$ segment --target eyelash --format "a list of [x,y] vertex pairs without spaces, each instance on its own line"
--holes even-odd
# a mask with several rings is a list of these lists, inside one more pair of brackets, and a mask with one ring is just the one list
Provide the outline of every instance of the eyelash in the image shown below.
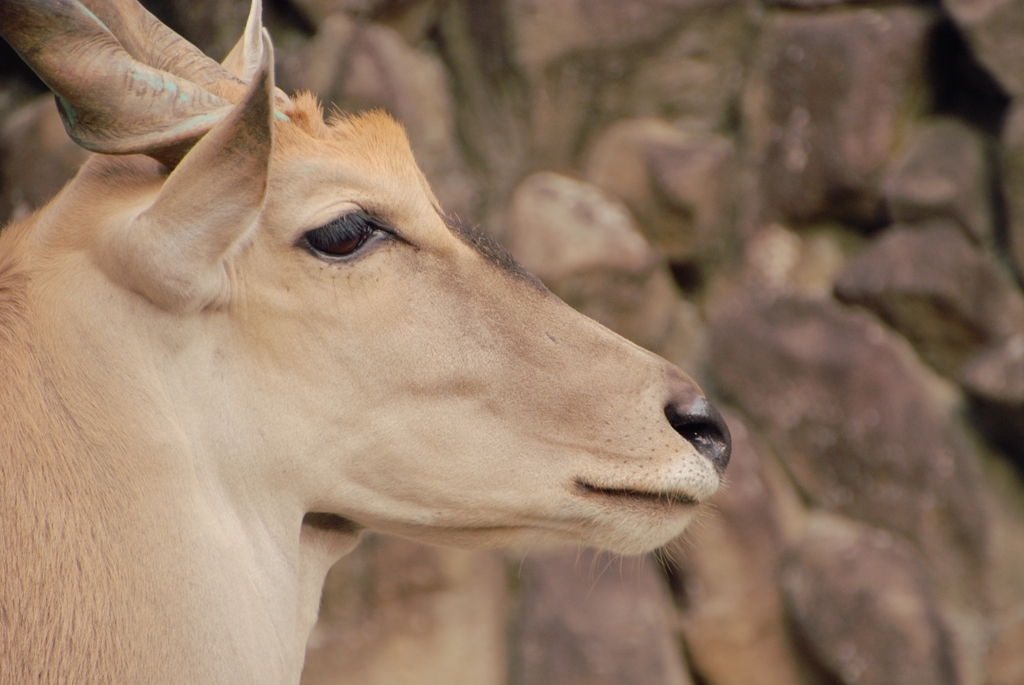
[[337,260],[352,256],[361,250],[375,233],[386,233],[385,229],[377,222],[361,212],[349,212],[325,225],[306,232],[298,242],[316,256],[330,260]]

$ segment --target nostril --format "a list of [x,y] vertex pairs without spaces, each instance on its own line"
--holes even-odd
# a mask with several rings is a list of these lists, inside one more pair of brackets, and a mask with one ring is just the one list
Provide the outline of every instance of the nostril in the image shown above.
[[673,429],[694,446],[698,452],[710,460],[720,474],[724,471],[730,459],[731,449],[731,439],[727,425],[719,413],[705,398],[701,397],[694,401],[683,411],[676,403],[671,402],[665,406],[665,415]]

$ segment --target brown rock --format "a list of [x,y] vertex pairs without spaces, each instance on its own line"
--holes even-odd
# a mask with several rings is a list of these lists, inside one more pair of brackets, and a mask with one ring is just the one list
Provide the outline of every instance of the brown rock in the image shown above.
[[675,316],[677,297],[663,258],[646,242],[625,206],[593,185],[549,172],[540,172],[525,179],[516,190],[508,210],[505,241],[513,255],[526,268],[538,276],[553,292],[575,308],[650,350],[658,347],[666,340]]
[[760,168],[759,208],[753,211],[756,225],[777,221],[800,224],[820,219],[839,219],[856,224],[877,225],[883,217],[879,185],[893,148],[899,144],[901,132],[926,99],[923,89],[925,44],[934,14],[920,8],[898,7],[882,9],[848,9],[825,13],[778,13],[768,15],[745,94],[744,111],[755,166]]
[[666,554],[691,666],[703,681],[720,685],[798,685],[804,681],[798,671],[795,649],[790,643],[779,587],[780,554],[784,545],[778,519],[777,504],[760,466],[761,456],[742,420],[732,412],[722,411],[732,433],[733,449],[728,472],[728,486],[713,497],[710,511],[685,536],[686,543],[668,547]]
[[973,394],[995,402],[1011,405],[1024,405],[1024,334],[1018,333],[987,349],[983,350],[973,357],[964,369],[963,380],[965,388]]
[[474,215],[476,185],[468,174],[455,135],[454,108],[443,65],[436,56],[409,46],[396,31],[382,26],[360,24],[345,14],[334,14],[323,21],[316,37],[300,50],[282,58],[279,70],[281,84],[288,90],[306,89],[315,92],[323,99],[350,113],[378,108],[384,108],[405,126],[415,157],[431,184],[445,211],[465,217]]
[[144,3],[156,16],[207,54],[219,60],[225,57],[243,33],[250,7],[250,0],[160,0]]
[[448,685],[455,683],[498,685],[506,682],[507,671],[505,650],[506,584],[503,560],[497,554],[436,548],[388,536],[368,535],[356,550],[336,564],[328,574],[323,593],[319,619],[310,636],[302,679],[303,685],[330,685],[348,683],[391,685]]
[[996,79],[1001,87],[1013,96],[1024,95],[1024,76],[1020,68],[1020,55],[1024,53],[1024,8],[1012,0],[943,0],[943,6],[966,35],[979,61]]
[[775,8],[813,10],[817,10],[840,6],[856,6],[870,3],[875,4],[889,5],[894,4],[909,4],[902,0],[883,0],[872,2],[869,0],[764,0],[764,4],[768,7]]
[[524,81],[513,61],[510,33],[504,3],[472,0],[448,0],[442,4],[437,23],[436,44],[448,70],[455,98],[459,137],[467,158],[471,160],[475,175],[482,179],[481,218],[484,227],[492,237],[500,238],[503,233],[502,223],[509,199],[516,186],[530,171],[528,121],[526,115],[528,99]]
[[438,0],[293,0],[292,4],[309,24],[319,29],[323,22],[333,14],[344,13],[357,19],[372,21],[386,25],[397,31],[411,44],[419,43],[432,26],[439,10]]
[[922,561],[913,546],[891,533],[828,514],[811,517],[804,540],[785,558],[782,585],[795,628],[817,659],[849,685],[953,685],[961,682],[952,640],[942,619]]
[[989,662],[988,685],[1018,685],[1024,681],[1024,613],[1020,613],[1016,620],[1008,624],[1001,626],[989,655]]
[[904,535],[918,546],[927,560],[944,600],[970,613],[984,611],[986,589],[984,577],[988,554],[988,533],[977,463],[951,425],[944,397],[935,390],[938,382],[908,349],[867,314],[843,308],[832,301],[785,296],[765,300],[741,295],[712,316],[710,350],[719,390],[738,405],[767,438],[810,503]]
[[79,167],[88,157],[89,153],[74,143],[67,135],[59,115],[52,95],[41,95],[10,114],[0,127],[0,177],[6,202],[10,218],[7,213],[0,217],[0,224],[12,217],[20,217],[43,205],[76,174]]
[[934,222],[920,228],[901,226],[886,231],[847,264],[836,283],[836,293],[842,300],[863,305],[877,313],[911,342],[926,361],[949,379],[959,380],[965,362],[980,350],[1024,329],[1024,298],[993,258],[973,245],[952,222]]
[[594,133],[618,118],[642,115],[695,121],[707,129],[727,125],[728,112],[740,87],[743,61],[752,23],[742,2],[735,0],[544,0],[516,0],[507,6],[513,59],[526,80],[529,101],[533,159],[537,166],[558,170],[570,169]]
[[1012,261],[1019,279],[1024,275],[1024,106],[1021,101],[1015,101],[1004,124],[1000,151],[1002,189],[1005,200],[1008,224],[1008,239]]
[[883,184],[883,190],[891,215],[896,221],[910,223],[937,218],[948,218],[957,221],[974,241],[986,245],[992,244],[991,183],[984,143],[980,135],[962,123],[952,120],[941,120],[921,126],[913,133],[887,172]]
[[665,43],[650,48],[650,53],[637,60],[623,78],[617,78],[615,61],[609,64],[610,80],[606,88],[601,91],[598,102],[608,121],[629,117],[656,117],[669,120],[688,129],[710,131],[734,129],[736,112],[751,48],[755,41],[756,29],[746,4],[741,2],[727,2],[713,8],[695,10]]
[[971,416],[976,427],[994,444],[1015,460],[1024,469],[1024,334],[1018,333],[976,354],[964,367],[961,383],[972,399]]
[[593,550],[556,549],[530,552],[519,565],[520,609],[516,620],[518,639],[512,654],[512,685],[689,685],[691,681],[684,666],[671,619],[668,591],[653,564],[645,557],[623,560]]
[[649,240],[672,262],[684,262],[706,255],[722,245],[727,223],[731,216],[735,147],[731,140],[717,134],[687,132],[663,120],[644,118],[617,122],[596,140],[588,156],[585,175],[588,180],[623,200],[632,211]]
[[758,229],[748,238],[744,247],[744,262],[745,278],[756,288],[770,291],[799,293],[818,298],[828,299],[832,296],[835,279],[845,263],[844,239],[849,237],[830,229],[796,232],[774,223]]
[[985,685],[1018,685],[1024,681],[1024,574],[1020,573],[1024,565],[1024,484],[1021,471],[1016,471],[1003,459],[991,454],[985,461],[985,476],[988,488],[987,499],[992,510],[993,564],[992,578],[994,611],[990,628],[986,637],[991,646],[987,658],[988,678]]
[[507,10],[515,37],[515,52],[518,63],[528,70],[537,71],[568,55],[581,52],[614,49],[651,41],[668,33],[681,24],[692,11],[730,4],[730,0],[507,0]]

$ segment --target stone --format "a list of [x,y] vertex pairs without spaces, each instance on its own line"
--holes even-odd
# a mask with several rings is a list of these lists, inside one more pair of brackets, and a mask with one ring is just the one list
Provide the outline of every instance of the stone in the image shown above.
[[832,515],[819,514],[812,517],[802,542],[785,556],[782,574],[782,586],[796,631],[816,658],[843,682],[852,685],[955,685],[962,682],[950,632],[943,621],[924,564],[914,547],[893,533]]
[[535,274],[557,295],[578,310],[648,349],[656,349],[665,342],[673,323],[678,298],[663,257],[644,239],[625,205],[591,184],[549,172],[540,172],[526,178],[517,188],[508,209],[505,241],[512,255],[528,270]]
[[507,0],[506,5],[515,40],[516,61],[529,71],[542,70],[552,63],[569,55],[582,52],[615,49],[652,41],[670,32],[687,18],[694,10],[709,9],[729,4],[729,0]]
[[647,116],[685,120],[703,129],[725,128],[742,82],[743,65],[753,26],[743,3],[736,0],[607,0],[598,2],[575,0],[517,0],[508,4],[513,59],[525,78],[529,102],[532,145],[530,154],[538,167],[562,171],[574,167],[593,136],[615,120],[626,117]]
[[1024,330],[1024,297],[993,257],[973,245],[955,223],[938,221],[919,227],[897,226],[886,231],[848,262],[836,282],[836,294],[841,300],[862,305],[875,312],[909,340],[925,360],[948,379],[959,380],[966,362],[981,350]]
[[587,180],[623,200],[635,216],[649,241],[673,262],[688,262],[706,258],[720,248],[731,217],[735,146],[730,139],[714,133],[688,132],[660,119],[642,118],[616,122],[596,140],[588,155],[585,171]]
[[90,154],[73,142],[66,133],[52,95],[40,95],[11,113],[0,125],[0,183],[4,196],[0,209],[6,203],[7,211],[0,219],[0,225],[9,218],[19,218],[42,206],[62,188],[76,174],[79,167]]
[[755,43],[757,27],[745,2],[724,2],[712,8],[695,10],[682,25],[661,43],[649,48],[649,54],[634,60],[622,78],[616,78],[621,58],[611,60],[608,64],[610,80],[600,92],[596,103],[605,114],[603,119],[609,122],[619,118],[638,117],[656,117],[666,119],[683,128],[699,131],[734,131],[737,127],[736,116],[750,52]]
[[927,102],[925,67],[926,44],[935,14],[917,6],[845,10],[817,13],[768,13],[744,93],[744,127],[750,139],[750,164],[759,171],[759,191],[750,197],[751,228],[775,221],[797,226],[820,220],[837,220],[860,226],[875,227],[885,223],[880,184],[891,154],[915,115]]
[[1010,110],[1003,129],[1000,150],[1002,190],[1006,205],[1007,223],[1007,237],[1010,250],[1010,256],[1019,280],[1024,276],[1024,104],[1020,101],[1015,101]]
[[[833,8],[839,6],[847,7],[868,4],[871,0],[763,0],[765,6],[770,8],[806,10],[819,10]],[[879,2],[876,0],[873,4],[889,5],[894,4],[902,4],[904,0],[882,0]]]
[[798,293],[824,300],[832,296],[835,280],[845,263],[846,255],[842,244],[844,236],[832,229],[806,230],[798,233],[776,223],[759,228],[746,240],[743,257],[744,276],[751,286],[769,291]]
[[250,0],[159,0],[145,3],[148,9],[163,22],[195,45],[208,55],[219,61],[227,55],[243,33],[250,7]]
[[317,26],[333,14],[344,13],[362,18],[368,18],[398,6],[413,4],[405,0],[292,0],[295,7],[308,21]]
[[624,560],[594,550],[557,548],[531,551],[518,563],[519,609],[513,628],[518,638],[513,648],[510,685],[692,685],[677,643],[668,590],[653,563],[646,557]]
[[1024,681],[1024,575],[1020,571],[1024,564],[1024,471],[1014,469],[1003,459],[993,455],[986,463],[994,526],[993,600],[996,610],[993,616],[990,635],[991,646],[988,656],[988,685],[1016,685]]
[[952,389],[929,372],[906,345],[865,312],[844,308],[836,302],[786,294],[760,294],[743,290],[711,313],[710,336],[711,363],[720,393],[742,410],[787,466],[787,470],[810,505],[854,518],[906,537],[921,550],[944,601],[970,615],[985,611],[989,534],[977,460],[950,419],[954,397]]
[[1007,625],[1001,626],[989,655],[989,662],[988,685],[1018,685],[1024,681],[1024,614],[1019,614],[1015,620]]
[[802,685],[798,656],[790,639],[779,586],[780,556],[785,543],[778,519],[777,503],[760,464],[763,457],[741,418],[732,411],[722,410],[733,439],[733,451],[728,470],[728,486],[715,495],[709,503],[714,512],[702,517],[684,537],[685,542],[667,546],[664,557],[680,617],[680,622],[691,667],[701,681],[718,685]]
[[979,352],[966,363],[960,382],[972,400],[971,413],[974,423],[987,438],[1024,468],[1024,334],[1018,333]]
[[530,171],[539,168],[530,164],[529,122],[526,115],[528,98],[524,80],[513,61],[510,34],[504,3],[472,0],[449,0],[440,7],[434,43],[447,68],[455,98],[459,140],[483,188],[480,217],[484,229],[493,238],[501,240],[506,207],[516,186]]
[[1024,76],[1020,69],[1020,55],[1024,53],[1024,8],[1012,0],[943,0],[942,5],[965,34],[978,60],[991,73],[1006,92],[1014,96],[1024,95]]
[[973,357],[964,370],[963,378],[965,388],[976,395],[997,402],[1008,404],[1024,404],[1024,334],[1016,333],[990,348],[983,350]]
[[306,22],[318,30],[325,20],[335,14],[343,13],[361,21],[371,21],[385,25],[397,31],[412,45],[418,44],[426,35],[432,26],[439,9],[437,0],[293,0],[292,4]]
[[992,207],[991,209],[992,184],[984,142],[979,133],[957,120],[947,119],[921,125],[909,138],[885,175],[882,188],[892,218],[897,222],[910,223],[946,218],[956,221],[973,241],[983,245],[993,245]]
[[476,184],[470,176],[456,139],[453,102],[443,65],[436,56],[408,45],[396,31],[382,26],[358,23],[345,13],[330,15],[321,23],[319,33],[306,46],[283,57],[279,63],[279,81],[286,90],[312,90],[324,100],[347,112],[353,113],[378,108],[385,109],[404,125],[416,159],[446,212],[470,219],[475,215]]
[[987,656],[987,674],[986,685],[1018,685],[1024,681],[1024,575],[1020,572],[1024,565],[1024,472],[1014,467],[998,455],[988,455],[984,463],[993,534],[992,595],[994,610],[988,632],[984,637],[990,646]]
[[503,557],[495,553],[444,549],[383,535],[367,535],[356,550],[338,562],[329,572],[323,592],[319,617],[308,641],[302,685],[340,685],[347,682],[371,685],[449,685],[456,682],[477,685],[505,685],[507,674],[506,647],[506,583]]

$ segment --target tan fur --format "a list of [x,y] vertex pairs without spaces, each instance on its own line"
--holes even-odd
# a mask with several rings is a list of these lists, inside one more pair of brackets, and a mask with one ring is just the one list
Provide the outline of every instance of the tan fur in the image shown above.
[[[399,125],[380,112],[324,122],[314,98],[304,94],[275,125],[268,189],[255,225],[238,227],[240,237],[220,259],[223,293],[198,307],[170,307],[120,275],[132,265],[110,259],[103,246],[160,196],[168,172],[151,159],[95,156],[48,206],[0,235],[0,683],[297,683],[325,572],[357,539],[356,533],[322,531],[302,524],[306,512],[328,512],[365,527],[445,544],[488,546],[542,537],[581,542],[629,553],[652,548],[677,535],[692,516],[692,508],[582,496],[575,480],[610,489],[681,493],[704,500],[719,484],[714,468],[667,425],[664,403],[700,393],[680,371],[572,311],[534,283],[500,269],[447,229]],[[346,264],[326,263],[295,244],[302,234],[358,206],[402,234]]]

